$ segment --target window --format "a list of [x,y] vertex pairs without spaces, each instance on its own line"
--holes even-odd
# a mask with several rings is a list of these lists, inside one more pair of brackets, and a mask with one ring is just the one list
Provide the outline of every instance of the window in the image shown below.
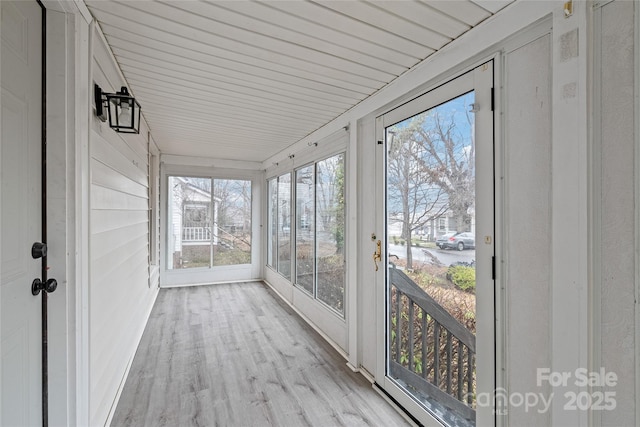
[[340,154],[296,170],[296,284],[316,298],[340,313],[344,313],[345,259],[344,252],[345,220],[345,209],[344,154]]
[[317,298],[324,302],[337,311],[343,314],[344,306],[344,292],[345,272],[344,249],[345,223],[345,208],[344,155],[341,154],[316,163],[316,249],[317,271]]
[[291,279],[291,244],[290,240],[291,232],[291,174],[287,173],[278,177],[278,227],[277,231],[278,235],[278,272],[288,279]]
[[310,165],[296,171],[296,284],[311,294],[314,294],[315,272],[315,170],[314,165]]
[[[295,184],[292,188],[292,173],[287,173],[271,179],[267,180],[267,216],[267,264],[276,270],[286,278],[295,282],[298,287],[339,313],[344,315],[345,259],[344,249],[345,227],[345,154],[342,153],[295,170],[293,177]],[[295,273],[291,271],[292,262],[291,251],[292,238],[295,245],[293,256],[295,263]],[[292,189],[295,201],[295,211],[292,213]]]
[[268,205],[267,216],[268,216],[267,223],[268,230],[267,231],[267,265],[277,269],[277,236],[276,232],[277,228],[277,205],[278,207],[277,198],[277,178],[268,180],[267,187],[268,196],[267,194]]
[[171,176],[168,179],[169,198],[168,221],[168,269],[184,269],[230,265],[247,264],[251,263],[251,180],[214,179],[205,177]]
[[289,280],[291,279],[291,186],[291,174],[287,173],[268,181],[268,221],[267,244],[267,264],[272,267]]
[[216,209],[214,213],[214,233],[213,237],[214,249],[213,266],[245,264],[251,263],[251,181],[247,180],[227,179],[213,179],[213,193]]

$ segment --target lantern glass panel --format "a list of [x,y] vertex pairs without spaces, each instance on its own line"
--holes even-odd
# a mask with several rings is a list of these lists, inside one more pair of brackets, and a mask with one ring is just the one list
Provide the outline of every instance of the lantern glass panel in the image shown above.
[[140,113],[140,106],[136,100],[130,96],[122,94],[114,94],[112,95],[107,95],[109,108],[109,119],[110,127],[118,132],[125,133],[139,133]]

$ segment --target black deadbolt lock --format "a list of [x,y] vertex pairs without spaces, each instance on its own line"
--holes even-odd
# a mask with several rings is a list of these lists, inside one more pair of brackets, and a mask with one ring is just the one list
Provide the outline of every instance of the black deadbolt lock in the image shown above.
[[36,242],[32,245],[31,253],[33,258],[36,259],[40,258],[48,256],[47,255],[47,247],[46,243]]

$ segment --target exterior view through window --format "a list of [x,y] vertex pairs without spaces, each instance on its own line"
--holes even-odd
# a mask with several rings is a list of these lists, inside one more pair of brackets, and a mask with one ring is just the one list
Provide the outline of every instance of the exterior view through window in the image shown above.
[[296,171],[296,284],[312,295],[313,295],[315,286],[315,216],[315,165],[309,165]]
[[[267,181],[268,197],[267,264],[316,299],[322,302],[340,314],[344,314],[345,265],[344,239],[345,235],[345,154],[339,154],[298,169],[294,172],[295,186],[291,195],[291,174],[285,174]],[[295,276],[291,274],[291,238],[295,244]],[[295,198],[295,214],[291,210],[291,197]]]
[[168,179],[169,197],[168,232],[168,269],[183,269],[245,264],[251,264],[251,180],[215,179],[205,177],[171,176]]
[[291,188],[291,174],[287,173],[278,177],[278,220],[277,224],[278,252],[278,264],[277,268],[278,272],[288,279],[291,279]]
[[287,173],[268,180],[267,187],[268,194],[267,198],[268,202],[267,264],[272,267],[286,278],[291,280],[291,174]]
[[316,297],[340,313],[344,313],[345,254],[344,249],[345,225],[345,156],[341,154],[316,163],[316,233],[315,238],[316,258]]
[[278,217],[277,210],[278,206],[277,199],[278,196],[277,191],[277,187],[278,181],[276,177],[267,181],[267,201],[268,205],[267,212],[267,264],[277,270],[277,241],[278,243],[277,234],[277,223]]
[[465,426],[475,425],[475,340],[476,318],[475,275],[475,167],[474,113],[469,111],[474,102],[474,92],[470,92],[386,128],[386,223],[389,261],[387,275],[387,312],[388,316],[387,361],[388,376],[448,425]]

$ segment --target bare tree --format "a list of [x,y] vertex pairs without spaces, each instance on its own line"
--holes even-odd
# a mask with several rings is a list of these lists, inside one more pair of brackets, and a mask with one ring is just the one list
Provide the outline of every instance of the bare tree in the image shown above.
[[345,185],[344,176],[344,157],[342,154],[324,160],[317,163],[316,189],[317,212],[322,231],[326,231],[330,232],[336,246],[336,253],[342,253],[344,248],[345,214],[344,208],[345,204],[344,196],[345,198],[344,189]]
[[401,237],[407,241],[406,250],[407,268],[412,269],[411,239],[414,232],[447,213],[455,217],[456,231],[470,231],[474,203],[475,181],[475,145],[473,139],[473,118],[468,111],[464,111],[464,123],[460,122],[461,113],[452,108],[435,108],[388,129],[387,134],[388,147],[387,176],[388,208],[390,217],[400,222],[402,228]]
[[223,238],[233,243],[238,240],[250,246],[251,202],[251,181],[247,180],[223,179],[214,179],[214,194],[217,211],[217,223],[219,230],[224,234]]
[[413,126],[389,132],[390,139],[387,167],[387,188],[389,201],[388,206],[389,216],[400,222],[401,226],[401,238],[406,240],[406,252],[407,268],[413,268],[411,245],[411,240],[415,231],[426,226],[429,222],[440,217],[447,209],[446,197],[442,189],[433,184],[429,172],[424,166],[425,148],[412,137]]
[[[470,231],[471,223],[471,211],[474,207],[475,195],[475,145],[472,131],[470,140],[464,136],[456,120],[457,116],[453,114],[446,115],[435,109],[429,121],[422,126],[417,127],[413,137],[417,142],[424,147],[428,155],[424,157],[423,164],[429,175],[431,181],[443,190],[448,195],[448,206],[450,211],[455,219],[457,232]],[[473,119],[469,112],[465,110],[464,115],[467,125],[472,129]]]

